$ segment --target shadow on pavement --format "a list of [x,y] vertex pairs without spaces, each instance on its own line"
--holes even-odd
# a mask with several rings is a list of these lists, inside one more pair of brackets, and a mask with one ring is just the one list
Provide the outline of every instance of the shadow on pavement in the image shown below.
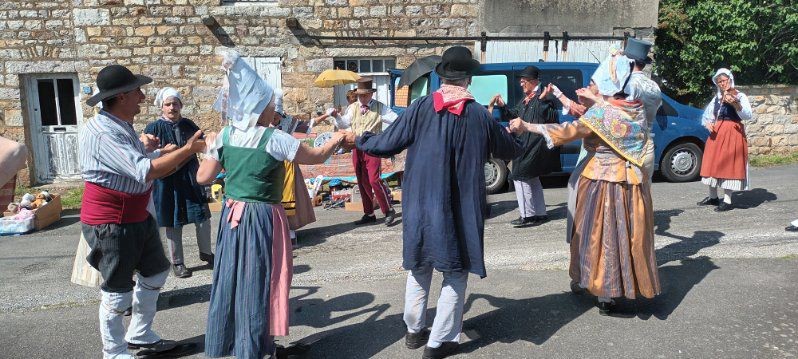
[[161,292],[161,293],[158,299],[157,310],[159,311],[186,306],[205,302],[209,301],[211,285],[207,284],[201,286]]
[[[359,220],[362,213],[358,213],[358,217],[346,222],[326,226],[303,229],[297,231],[298,243],[297,248],[311,247],[326,242],[326,238],[351,231],[364,226],[355,225],[354,221]],[[374,224],[365,225],[365,227],[376,225],[385,226],[384,216],[380,210],[374,210],[378,220]],[[396,221],[389,227],[398,227],[402,222],[402,212],[397,209],[396,216]]]
[[745,209],[755,208],[766,202],[769,202],[777,200],[777,196],[773,193],[761,188],[755,188],[748,191],[736,192],[732,193],[732,203],[736,208]]
[[490,305],[499,309],[492,311],[464,321],[463,330],[470,340],[460,345],[459,353],[471,353],[481,348],[498,342],[503,343],[513,343],[520,340],[530,342],[539,345],[545,342],[564,326],[591,309],[594,305],[593,299],[588,296],[577,296],[570,293],[559,293],[539,297],[523,299],[514,299],[497,297],[485,294],[471,294],[466,301],[465,308],[466,313],[476,300],[487,300]]

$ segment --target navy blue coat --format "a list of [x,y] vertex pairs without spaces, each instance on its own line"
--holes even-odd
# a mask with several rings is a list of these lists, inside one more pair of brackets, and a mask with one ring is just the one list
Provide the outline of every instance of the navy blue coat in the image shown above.
[[[174,173],[164,178],[155,180],[153,184],[153,198],[157,216],[157,221],[160,227],[178,227],[190,223],[200,223],[210,218],[210,213],[204,188],[197,183],[196,174],[199,167],[199,161],[194,157]],[[159,137],[161,145],[174,144],[180,147],[199,129],[191,120],[183,118],[176,123],[159,119],[147,125],[144,132]]]
[[414,102],[386,131],[378,135],[366,133],[357,139],[357,148],[375,156],[388,157],[408,149],[402,185],[403,267],[408,270],[429,266],[443,272],[464,270],[485,277],[484,252],[484,221],[489,212],[486,195],[484,165],[491,156],[508,160],[520,154],[522,147],[480,104],[470,100],[461,117],[444,110],[437,114],[434,109],[432,96],[425,96]]

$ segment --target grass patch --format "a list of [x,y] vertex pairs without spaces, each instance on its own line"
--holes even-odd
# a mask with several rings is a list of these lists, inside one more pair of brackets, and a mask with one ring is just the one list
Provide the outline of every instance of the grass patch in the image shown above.
[[781,154],[759,155],[755,155],[750,157],[750,165],[756,167],[767,167],[783,165],[792,164],[798,163],[798,152],[788,154]]

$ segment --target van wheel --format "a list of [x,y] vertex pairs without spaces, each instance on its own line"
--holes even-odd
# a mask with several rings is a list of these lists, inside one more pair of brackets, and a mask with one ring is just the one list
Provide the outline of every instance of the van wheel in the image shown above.
[[503,189],[507,179],[508,171],[506,164],[502,160],[491,158],[486,162],[484,166],[486,186],[486,192],[489,194],[499,193]]
[[703,152],[699,146],[691,142],[683,142],[675,145],[668,149],[661,159],[660,169],[665,178],[671,182],[683,182],[694,181],[699,177],[702,160]]

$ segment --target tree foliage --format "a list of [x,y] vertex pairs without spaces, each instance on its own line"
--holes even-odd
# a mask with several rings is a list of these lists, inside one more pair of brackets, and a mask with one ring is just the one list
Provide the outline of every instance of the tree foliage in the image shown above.
[[735,75],[735,81],[737,85],[782,84],[798,84],[798,1],[788,0],[661,0],[660,4],[659,25],[656,34],[656,60],[655,73],[661,80],[664,90],[678,100],[701,106],[713,90],[711,78],[717,68],[724,67],[731,69]]

